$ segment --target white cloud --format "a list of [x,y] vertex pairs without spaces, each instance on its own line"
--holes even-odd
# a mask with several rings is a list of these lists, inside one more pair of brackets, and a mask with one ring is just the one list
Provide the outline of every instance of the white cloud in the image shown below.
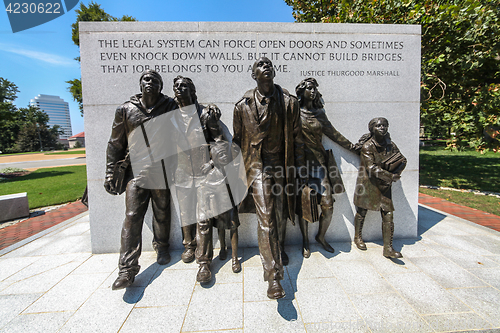
[[75,60],[53,54],[25,49],[17,47],[10,46],[0,43],[0,50],[16,54],[51,64],[55,65],[64,66],[74,66],[78,63]]

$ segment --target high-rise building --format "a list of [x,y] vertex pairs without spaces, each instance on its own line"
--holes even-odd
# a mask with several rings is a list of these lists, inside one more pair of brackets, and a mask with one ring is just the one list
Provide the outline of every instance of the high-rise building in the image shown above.
[[30,105],[36,106],[42,111],[48,114],[49,118],[48,126],[60,125],[60,129],[65,132],[58,137],[61,139],[67,139],[72,136],[72,132],[69,108],[69,104],[62,99],[58,96],[41,94],[34,98],[30,100]]

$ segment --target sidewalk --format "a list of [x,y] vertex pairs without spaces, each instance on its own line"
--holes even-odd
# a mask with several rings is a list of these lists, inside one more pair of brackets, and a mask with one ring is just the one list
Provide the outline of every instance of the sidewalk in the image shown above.
[[10,226],[0,229],[0,250],[12,245],[62,222],[67,220],[83,212],[87,211],[87,207],[78,201],[66,205],[56,210],[48,212],[45,214],[27,219]]
[[180,251],[173,251],[171,262],[165,266],[156,265],[154,252],[145,252],[141,257],[141,271],[132,286],[125,290],[112,291],[110,287],[117,275],[118,254],[91,254],[88,212],[84,212],[25,240],[0,250],[0,332],[42,331],[47,332],[253,332],[440,332],[500,329],[500,233],[424,205],[419,206],[419,239],[395,240],[395,247],[405,255],[400,261],[383,258],[381,243],[368,242],[368,251],[359,251],[349,242],[331,243],[336,250],[333,255],[313,245],[310,259],[303,259],[299,245],[286,248],[290,258],[283,283],[288,296],[284,300],[268,300],[257,248],[241,249],[243,271],[238,274],[231,273],[231,260],[221,261],[216,257],[212,265],[215,278],[209,286],[200,286],[195,280],[197,269],[196,263],[184,264],[180,259]]
[[459,205],[448,201],[444,199],[438,198],[428,195],[419,192],[419,203],[424,204],[431,207],[478,224],[484,226],[488,227],[497,231],[500,231],[500,216],[492,214],[475,209]]

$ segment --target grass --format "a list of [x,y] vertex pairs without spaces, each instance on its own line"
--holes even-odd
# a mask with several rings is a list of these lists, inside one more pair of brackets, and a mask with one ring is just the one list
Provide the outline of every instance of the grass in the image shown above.
[[[441,146],[434,146],[430,147],[421,147],[420,152],[420,184],[455,188],[460,189],[469,189],[494,192],[500,192],[500,154],[491,152],[482,154],[471,149],[467,149],[463,151],[456,151],[446,150]],[[496,215],[500,215],[500,199],[495,197],[478,195],[470,193],[420,188],[420,192],[426,194],[448,200],[454,203],[491,213]]]
[[58,155],[75,154],[85,154],[86,152],[85,150],[81,150],[73,151],[69,150],[69,151],[58,152],[50,153],[45,153],[45,155]]
[[472,193],[462,192],[458,192],[446,190],[440,190],[421,188],[418,190],[422,193],[447,200],[454,203],[464,206],[477,209],[486,212],[500,216],[500,198],[490,196],[476,195]]
[[420,150],[420,184],[438,186],[496,192],[500,192],[500,154],[491,152],[482,154],[471,149],[457,152],[445,150],[441,147],[422,147]]
[[44,152],[36,151],[34,152],[26,152],[14,153],[4,154],[0,154],[0,158],[2,156],[11,156],[18,155],[33,154],[37,154],[42,153]]
[[0,179],[0,195],[15,194],[13,193],[27,192],[30,210],[31,209],[75,201],[81,198],[86,186],[86,165],[72,166],[39,169],[27,175],[9,179]]

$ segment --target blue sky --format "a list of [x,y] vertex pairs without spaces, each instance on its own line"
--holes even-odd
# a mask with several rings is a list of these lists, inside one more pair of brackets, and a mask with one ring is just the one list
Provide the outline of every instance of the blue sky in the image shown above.
[[[67,88],[65,81],[80,77],[80,68],[78,62],[73,59],[79,55],[79,48],[71,41],[71,25],[76,19],[75,9],[49,22],[21,32],[13,33],[6,12],[0,13],[0,76],[16,84],[20,90],[15,101],[16,107],[26,107],[31,99],[40,94],[57,95],[69,102],[73,134],[84,131],[84,121],[80,114],[77,103],[74,102]],[[121,1],[101,0],[96,2],[108,13],[116,17],[124,15],[130,15],[141,21],[198,21],[251,22],[293,22],[292,9],[282,0],[183,0],[179,1],[165,0]],[[90,1],[84,0],[83,3],[87,5]],[[75,8],[79,8],[79,3]]]

